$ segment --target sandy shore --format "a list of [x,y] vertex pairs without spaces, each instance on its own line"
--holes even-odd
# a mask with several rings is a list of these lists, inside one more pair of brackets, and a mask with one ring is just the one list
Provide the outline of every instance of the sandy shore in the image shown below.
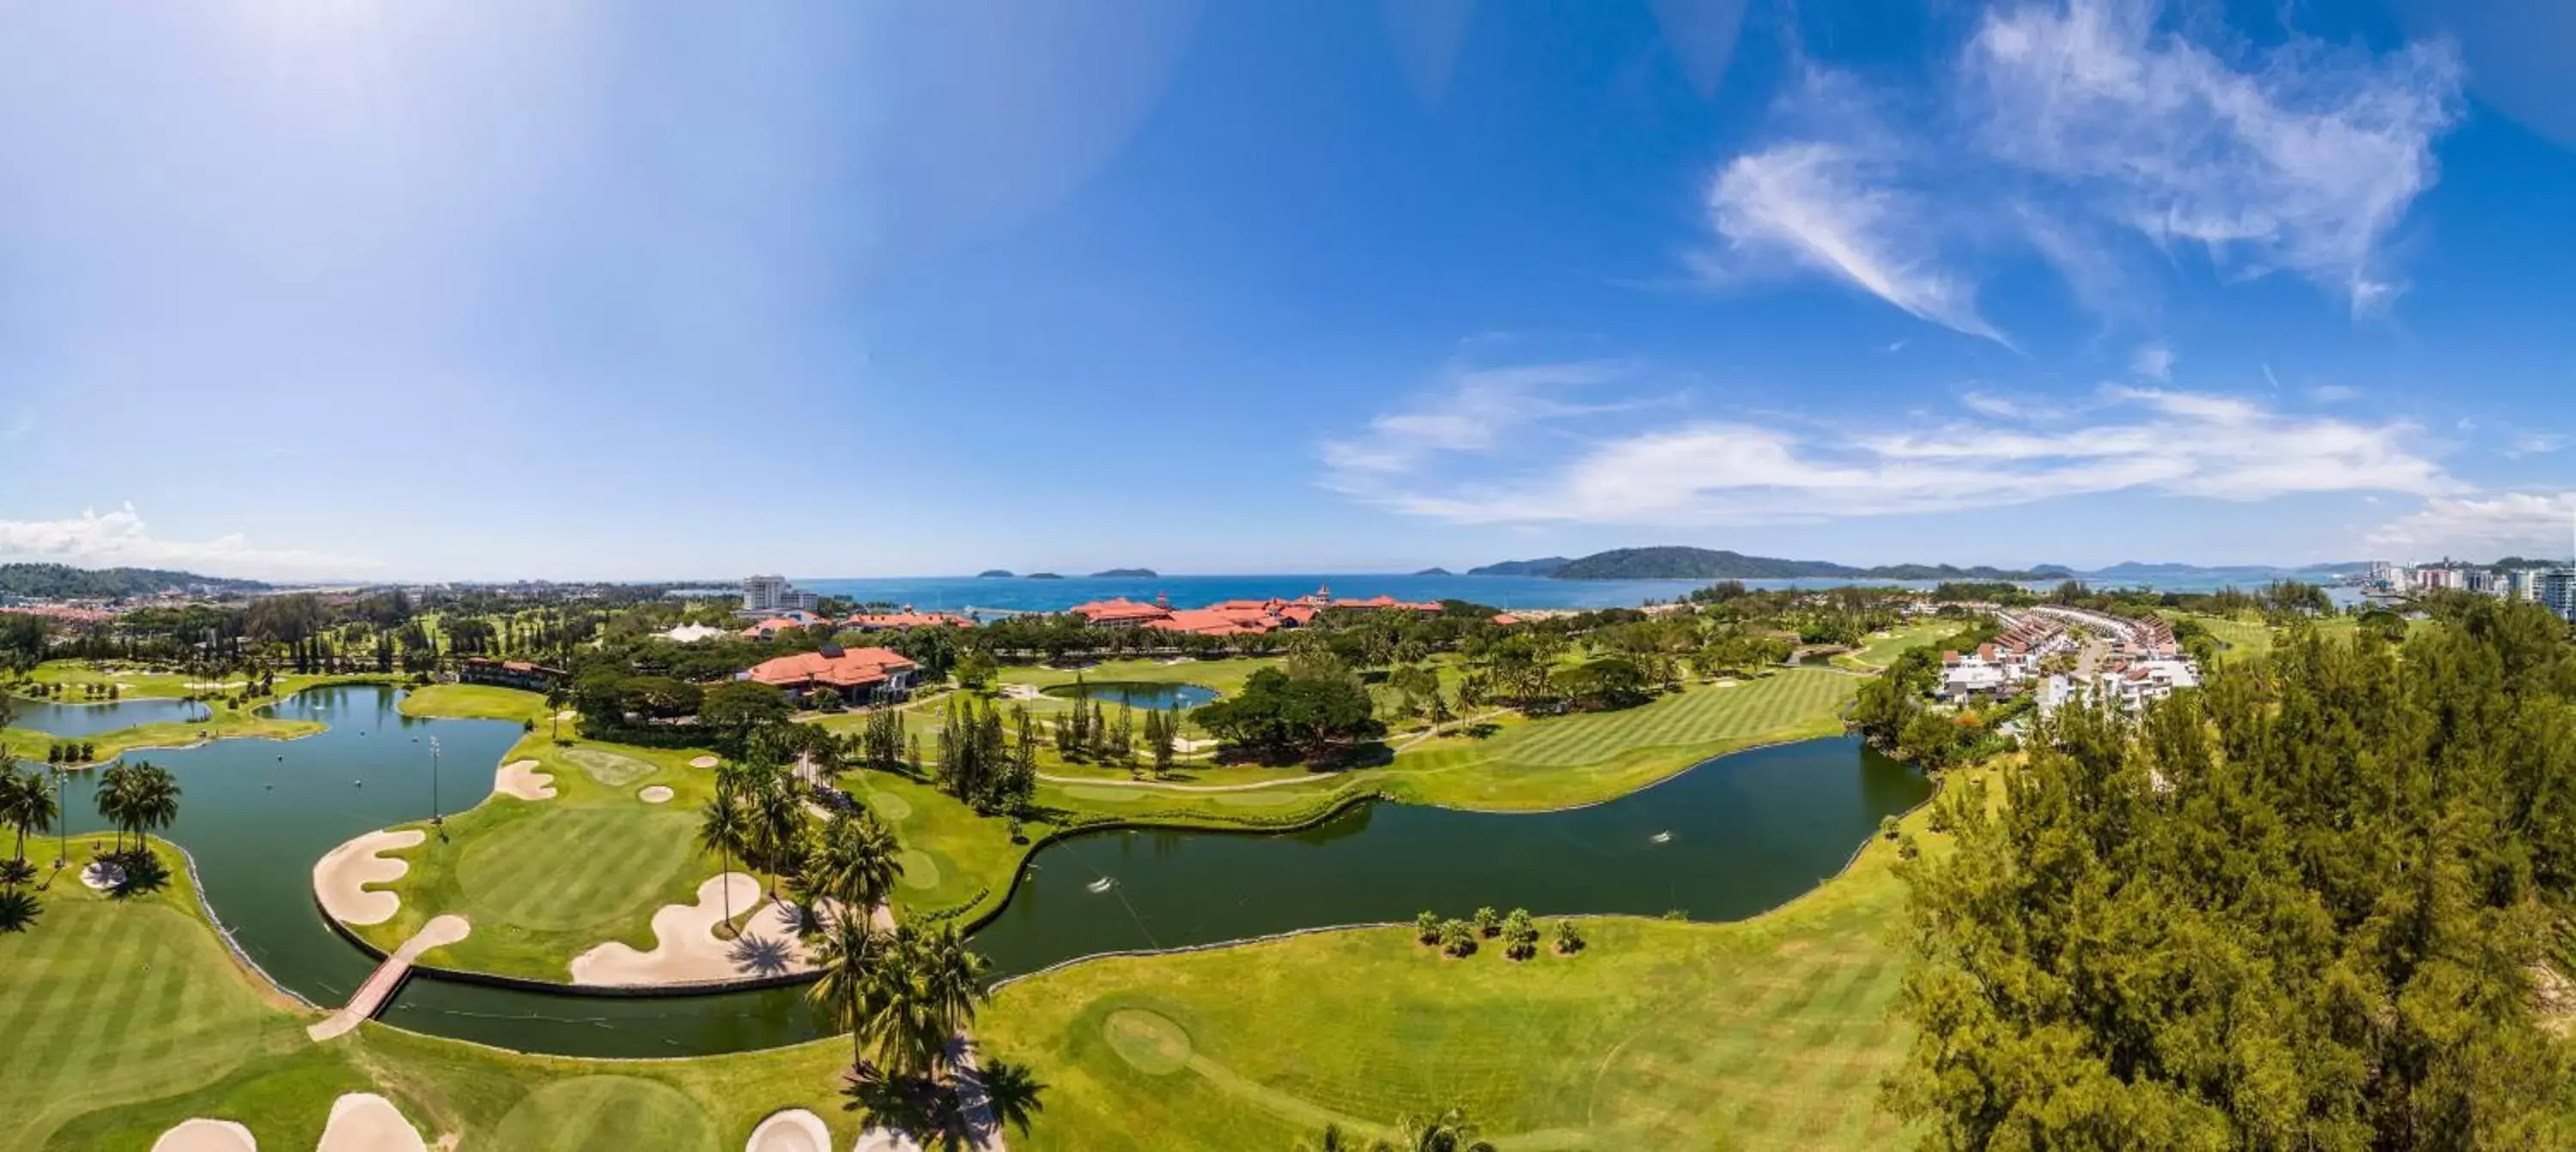
[[340,1096],[333,1104],[325,1130],[315,1152],[426,1152],[426,1142],[388,1099],[371,1093],[353,1093]]
[[152,1144],[151,1152],[256,1152],[257,1142],[248,1128],[236,1122],[202,1118],[191,1118],[168,1130]]
[[553,777],[551,773],[538,770],[539,760],[523,759],[500,766],[496,771],[494,791],[524,800],[536,801],[554,798],[558,794],[552,784]]
[[426,841],[425,833],[416,829],[396,831],[377,831],[353,839],[328,852],[313,868],[314,890],[325,912],[346,925],[374,925],[391,919],[400,909],[400,898],[393,893],[367,890],[365,885],[390,883],[408,873],[408,861],[378,857],[379,852],[413,847]]
[[831,1152],[831,1138],[828,1128],[819,1116],[806,1109],[788,1109],[771,1114],[755,1128],[745,1146],[745,1152]]
[[[655,986],[717,982],[815,969],[814,962],[793,931],[790,910],[766,902],[757,879],[744,873],[727,873],[700,884],[695,904],[665,906],[651,917],[656,943],[652,950],[640,952],[622,942],[603,943],[572,959],[569,972],[576,983],[606,986]],[[736,914],[752,908],[741,940],[719,940],[712,932],[723,919],[728,898]]]

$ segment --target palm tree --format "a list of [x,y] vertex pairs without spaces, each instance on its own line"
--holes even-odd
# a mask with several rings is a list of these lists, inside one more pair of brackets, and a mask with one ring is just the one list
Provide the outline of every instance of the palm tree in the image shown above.
[[0,932],[23,932],[41,915],[41,906],[32,892],[14,889],[0,890]]
[[1435,1117],[1427,1118],[1405,1117],[1399,1124],[1402,1133],[1401,1146],[1406,1152],[1497,1152],[1494,1144],[1477,1138],[1479,1130],[1466,1119],[1463,1109],[1453,1106]]
[[133,794],[129,809],[129,815],[142,842],[142,851],[149,851],[149,830],[166,829],[176,821],[182,790],[167,769],[147,762],[141,762],[134,766],[131,778]]
[[771,873],[770,897],[777,900],[780,876],[795,859],[806,820],[799,784],[792,776],[774,769],[765,772],[751,799],[751,842],[758,856]]
[[902,869],[898,859],[900,848],[892,833],[870,813],[863,809],[853,814],[836,813],[825,827],[818,849],[810,855],[804,878],[815,892],[838,902],[846,914],[865,921],[873,908],[884,903]]
[[[729,873],[731,859],[742,852],[749,840],[750,826],[747,807],[742,803],[740,773],[728,766],[717,771],[714,793],[701,810],[696,842],[701,850],[718,852],[723,872]],[[731,925],[730,885],[721,883],[726,925]]]
[[1375,1140],[1364,1145],[1360,1136],[1346,1133],[1335,1124],[1328,1123],[1315,1141],[1311,1143],[1301,1141],[1297,1146],[1298,1152],[1364,1152],[1395,1152],[1394,1146],[1383,1140]]
[[60,814],[56,798],[41,774],[20,771],[14,761],[0,755],[0,823],[7,823],[16,833],[14,859],[19,873],[26,872],[25,841],[31,831],[39,833],[50,830]]
[[835,1026],[850,1029],[853,1045],[853,1075],[864,1065],[865,1020],[887,956],[889,937],[875,931],[865,916],[842,915],[832,920],[814,950],[820,977],[808,990],[809,999],[827,1009]]
[[124,834],[131,827],[130,817],[134,795],[132,770],[119,760],[103,770],[95,796],[96,808],[101,818],[109,823],[116,833],[114,853],[121,854],[124,850]]

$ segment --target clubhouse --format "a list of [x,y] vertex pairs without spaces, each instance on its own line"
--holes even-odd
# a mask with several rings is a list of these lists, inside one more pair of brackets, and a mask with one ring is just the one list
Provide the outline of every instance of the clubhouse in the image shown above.
[[460,683],[506,687],[544,693],[563,681],[567,674],[564,670],[522,661],[506,661],[483,658],[468,658],[459,665],[457,676]]
[[778,657],[761,663],[741,674],[741,678],[781,688],[796,694],[832,693],[851,705],[902,699],[909,692],[918,665],[899,653],[880,647],[846,649],[827,643],[816,651]]

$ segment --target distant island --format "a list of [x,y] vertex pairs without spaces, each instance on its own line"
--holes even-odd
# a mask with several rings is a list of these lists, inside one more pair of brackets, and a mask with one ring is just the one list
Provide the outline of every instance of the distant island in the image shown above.
[[1571,562],[1568,558],[1557,556],[1529,560],[1507,561],[1470,568],[1467,574],[1473,576],[1531,576],[1542,577],[1551,576]]
[[1012,578],[1016,575],[1012,571],[1000,569],[989,569],[977,573],[977,578]]
[[1501,563],[1470,569],[1470,575],[1537,575],[1570,580],[1651,579],[1787,579],[1980,580],[2029,581],[2072,578],[2074,570],[2053,563],[2026,569],[2002,569],[1984,565],[1972,566],[1905,564],[1859,567],[1821,561],[1752,556],[1730,551],[1681,546],[1612,549],[1571,560],[1555,557]]
[[83,569],[52,563],[0,563],[0,594],[43,599],[113,599],[156,595],[168,592],[194,592],[228,594],[268,591],[273,586],[259,581],[212,577],[183,571],[124,567],[101,569]]
[[1065,578],[1061,575],[1051,572],[1032,572],[1022,578],[1034,580],[1060,580]]
[[1089,578],[1156,578],[1159,574],[1149,568],[1133,567],[1131,568],[1115,568],[1091,573]]
[[1442,567],[1435,566],[1411,573],[1416,576],[1446,577],[1454,574]]

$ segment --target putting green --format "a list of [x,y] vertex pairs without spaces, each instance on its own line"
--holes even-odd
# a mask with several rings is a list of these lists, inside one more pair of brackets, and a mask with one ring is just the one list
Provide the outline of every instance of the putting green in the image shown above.
[[1103,1032],[1112,1049],[1130,1065],[1150,1075],[1161,1076],[1180,1071],[1188,1065],[1193,1050],[1189,1035],[1179,1025],[1161,1014],[1141,1009],[1122,1009],[1109,1014],[1103,1024]]
[[560,756],[580,767],[586,775],[601,784],[611,787],[623,787],[657,773],[661,769],[650,762],[622,754],[587,748],[561,749]]
[[631,1149],[717,1149],[714,1122],[694,1100],[674,1087],[654,1081],[624,1076],[586,1076],[547,1084],[522,1098],[506,1115],[491,1138],[490,1147],[535,1152],[574,1152],[592,1149],[615,1152]]
[[457,910],[481,928],[505,925],[560,931],[610,924],[625,932],[647,919],[675,874],[696,864],[693,817],[684,812],[625,806],[563,809],[542,820],[521,820],[496,829],[467,846],[456,867],[456,883],[466,902]]
[[913,806],[902,796],[884,790],[871,790],[864,796],[864,802],[885,821],[898,824],[910,818],[914,813]]
[[936,887],[942,879],[942,871],[937,862],[929,853],[917,848],[907,848],[900,852],[898,860],[901,867],[900,882],[905,887],[924,889]]

